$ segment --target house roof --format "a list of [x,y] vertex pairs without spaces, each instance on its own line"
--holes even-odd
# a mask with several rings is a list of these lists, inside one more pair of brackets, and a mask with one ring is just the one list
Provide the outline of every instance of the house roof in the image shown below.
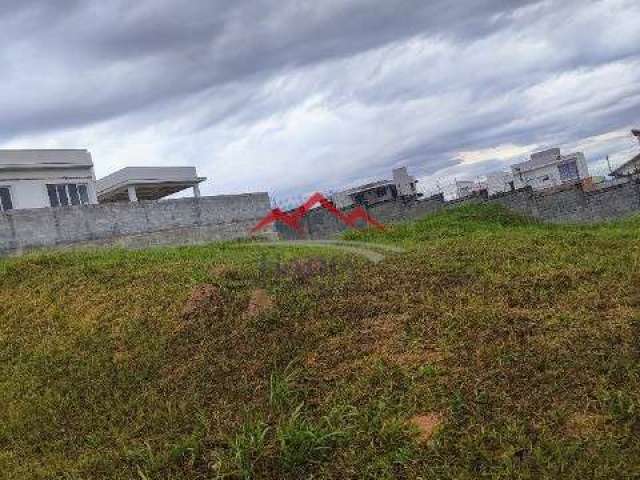
[[635,163],[638,163],[638,167],[640,170],[640,154],[638,154],[628,161],[613,170],[612,174],[620,174],[622,170],[631,165]]
[[378,181],[362,185],[345,190],[339,193],[346,195],[350,195],[366,191],[377,188],[383,186],[394,184],[393,180],[381,180]]
[[580,152],[575,152],[565,155],[560,154],[560,149],[551,149],[546,151],[537,153],[532,155],[530,160],[512,165],[512,172],[525,172],[552,165],[557,165],[574,160],[576,160],[583,154]]
[[140,200],[156,200],[194,186],[206,180],[204,177],[198,177],[195,167],[126,167],[98,180],[96,186],[98,198],[102,202],[128,200],[128,186],[136,186],[137,195]]
[[0,169],[21,169],[54,168],[93,167],[91,155],[86,149],[20,149],[10,150],[0,150]]
[[556,148],[532,154],[530,160],[512,165],[512,169],[520,171],[527,171],[532,170],[559,162],[562,158],[560,150]]

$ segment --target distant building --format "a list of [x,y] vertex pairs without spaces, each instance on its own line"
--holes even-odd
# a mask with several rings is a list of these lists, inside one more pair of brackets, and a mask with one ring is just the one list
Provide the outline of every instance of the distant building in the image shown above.
[[[626,162],[611,172],[611,175],[618,178],[623,177],[627,177],[640,174],[640,153],[630,160]],[[637,137],[640,142],[640,130],[632,130],[632,134]]]
[[417,192],[416,186],[418,182],[415,178],[409,175],[406,167],[393,169],[393,180],[383,180],[363,185],[332,194],[331,199],[338,208],[347,208],[356,205],[361,205],[368,206],[392,200],[401,199],[409,200],[418,198],[423,195]]
[[640,153],[630,160],[626,162],[614,170],[612,171],[611,175],[615,177],[627,177],[640,174]]
[[473,194],[476,189],[476,182],[472,181],[464,180],[455,180],[456,192],[456,197],[460,199],[461,198],[469,197]]
[[100,203],[123,201],[135,202],[139,200],[157,200],[189,188],[193,190],[194,197],[200,197],[199,184],[207,179],[198,176],[195,167],[126,167],[97,181],[97,196]]
[[92,204],[97,203],[94,169],[91,154],[86,150],[63,150],[59,149],[47,150],[0,150],[0,211],[20,209]]
[[497,172],[493,173],[486,174],[486,183],[488,195],[494,195],[498,193],[513,191],[515,188],[515,183],[514,176],[509,172]]
[[578,152],[567,155],[562,155],[559,148],[555,148],[532,154],[530,160],[511,166],[514,179],[514,187],[519,188],[529,186],[536,190],[541,190],[558,186],[567,183],[574,183],[589,177],[588,167],[583,153]]

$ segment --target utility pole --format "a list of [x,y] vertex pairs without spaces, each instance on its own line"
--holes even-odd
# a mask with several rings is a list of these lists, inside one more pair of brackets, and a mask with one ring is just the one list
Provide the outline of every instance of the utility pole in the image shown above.
[[609,171],[609,174],[612,174],[612,169],[609,156],[608,154],[606,157],[606,159]]

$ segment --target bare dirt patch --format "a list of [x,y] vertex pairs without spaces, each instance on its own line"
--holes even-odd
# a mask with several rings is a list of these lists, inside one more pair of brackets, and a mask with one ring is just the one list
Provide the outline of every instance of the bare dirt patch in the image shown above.
[[218,286],[210,284],[202,284],[194,287],[182,310],[182,317],[187,319],[206,314],[216,313],[222,309],[224,302],[223,297]]
[[335,264],[324,258],[306,258],[294,260],[279,267],[278,274],[289,279],[299,283],[304,283],[314,278],[332,271],[336,268]]
[[414,416],[409,422],[412,426],[416,427],[419,433],[418,435],[418,439],[421,443],[425,443],[429,441],[440,426],[442,424],[443,420],[441,415],[436,413],[430,413],[432,414]]
[[273,299],[266,290],[258,288],[253,290],[251,293],[248,306],[244,316],[250,318],[254,318],[273,309],[274,305],[274,301]]

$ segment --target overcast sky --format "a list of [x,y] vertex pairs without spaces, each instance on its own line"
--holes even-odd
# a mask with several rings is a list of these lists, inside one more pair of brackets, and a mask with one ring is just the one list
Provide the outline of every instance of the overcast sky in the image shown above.
[[615,164],[624,161],[638,147],[627,130],[640,126],[640,2],[636,0],[520,0],[54,0],[0,0],[0,146],[4,148],[89,148],[99,177],[127,165],[193,165],[210,180],[202,189],[205,194],[265,190],[281,196],[338,188],[361,181],[389,177],[391,168],[405,165],[427,185],[439,178],[471,178],[523,159],[533,150],[549,146],[584,150],[592,171],[603,173],[607,153]]

